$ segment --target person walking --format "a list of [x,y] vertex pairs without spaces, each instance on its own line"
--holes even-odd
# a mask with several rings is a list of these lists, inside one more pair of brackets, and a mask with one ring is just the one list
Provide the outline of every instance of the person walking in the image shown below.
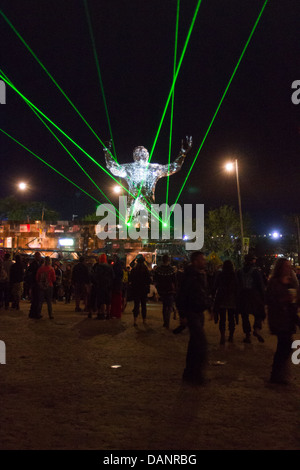
[[277,348],[274,356],[270,381],[272,383],[285,384],[289,384],[288,377],[292,340],[292,336],[296,331],[296,326],[300,326],[300,319],[297,314],[297,309],[300,304],[299,285],[297,278],[292,269],[290,262],[286,258],[281,258],[276,261],[273,273],[268,283],[266,293],[266,298],[268,309],[268,321],[271,334],[277,335]]
[[48,314],[50,319],[54,319],[52,312],[52,306],[53,286],[56,278],[54,269],[51,265],[51,260],[49,256],[47,256],[44,263],[38,270],[36,275],[36,279],[39,287],[40,305],[40,311],[42,311],[42,307],[45,300],[48,308]]
[[12,308],[18,310],[20,309],[19,305],[22,295],[23,290],[24,270],[23,264],[20,255],[15,255],[15,263],[11,266],[10,273],[10,280],[12,300]]
[[228,316],[229,336],[228,341],[232,343],[235,329],[235,324],[238,323],[238,317],[236,312],[238,291],[238,283],[233,264],[231,260],[226,260],[223,264],[222,270],[217,273],[213,290],[214,296],[215,296],[213,309],[214,313],[215,323],[219,323],[219,328],[221,336],[220,341],[221,345],[225,344],[226,318],[226,312]]
[[36,319],[42,318],[41,317],[40,304],[40,300],[39,287],[36,279],[36,275],[39,268],[43,262],[40,252],[36,252],[34,256],[34,260],[30,265],[27,272],[27,278],[30,289],[31,295],[31,304],[29,314],[29,318]]
[[260,334],[262,327],[262,322],[266,317],[264,305],[265,305],[264,298],[264,292],[265,290],[262,275],[255,265],[256,261],[256,257],[250,255],[246,255],[244,265],[237,273],[239,287],[238,304],[238,312],[241,313],[243,329],[245,336],[243,342],[247,343],[251,343],[251,327],[249,319],[250,314],[254,315],[253,336],[257,337],[258,341],[264,342],[263,338]]
[[162,258],[162,265],[157,267],[155,271],[154,278],[154,282],[157,288],[159,296],[161,297],[163,305],[163,327],[169,330],[170,319],[171,313],[173,310],[174,301],[174,297],[176,292],[176,275],[174,270],[170,264],[170,258],[168,254],[164,254]]
[[141,309],[143,321],[144,325],[146,323],[147,309],[146,303],[147,301],[147,295],[149,291],[150,287],[151,279],[149,271],[145,264],[145,259],[142,254],[138,254],[136,260],[136,264],[131,270],[129,279],[130,281],[134,303],[133,315],[134,317],[134,326],[137,326],[137,318],[139,314],[141,304]]
[[88,267],[85,263],[85,258],[80,256],[79,263],[75,265],[72,271],[72,282],[74,286],[75,304],[75,312],[82,312],[80,305],[81,300],[83,300],[86,308],[87,304],[87,299],[88,289],[90,282],[90,276]]
[[188,324],[190,335],[186,359],[186,366],[183,375],[183,381],[192,385],[202,385],[206,382],[204,373],[207,360],[207,342],[204,327],[204,311],[210,307],[206,274],[205,270],[206,262],[205,256],[202,252],[198,251],[191,254],[191,264],[187,266],[185,271],[177,298],[177,307],[183,323]]

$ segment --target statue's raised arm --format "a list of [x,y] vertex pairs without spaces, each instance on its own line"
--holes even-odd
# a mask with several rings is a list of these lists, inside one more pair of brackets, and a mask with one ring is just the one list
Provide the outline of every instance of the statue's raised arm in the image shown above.
[[167,164],[162,166],[162,172],[160,177],[161,177],[169,176],[179,171],[181,168],[183,164],[185,157],[192,147],[192,136],[188,137],[187,135],[185,141],[182,138],[181,144],[181,148],[178,157],[169,165]]
[[109,171],[115,176],[119,177],[124,178],[127,176],[126,171],[123,166],[119,164],[113,159],[111,151],[112,146],[111,141],[109,141],[108,146],[103,148],[104,154],[105,154],[106,166]]

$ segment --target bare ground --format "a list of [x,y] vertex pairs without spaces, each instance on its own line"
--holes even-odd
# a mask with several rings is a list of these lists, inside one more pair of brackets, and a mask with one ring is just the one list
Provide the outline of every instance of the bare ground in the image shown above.
[[[209,382],[205,387],[186,387],[181,382],[188,340],[188,330],[177,336],[162,328],[161,304],[148,303],[148,325],[144,326],[139,318],[139,327],[134,329],[130,302],[121,320],[99,321],[74,312],[74,305],[54,304],[55,320],[49,321],[44,307],[44,317],[38,321],[28,320],[29,302],[22,302],[21,312],[0,310],[0,339],[6,342],[8,364],[0,366],[1,434],[0,449],[88,449],[111,450],[283,449],[300,449],[300,366],[291,365],[292,386],[278,386],[267,384],[276,341],[269,333],[266,324],[263,331],[266,340],[263,345],[253,338],[251,345],[243,344],[241,324],[237,327],[234,345],[219,346],[219,333],[216,325],[207,317],[205,327],[209,343],[209,365],[207,371]],[[177,321],[172,319],[171,328],[177,327]],[[226,365],[214,365],[216,361],[226,362]],[[111,365],[122,365],[114,369]]]

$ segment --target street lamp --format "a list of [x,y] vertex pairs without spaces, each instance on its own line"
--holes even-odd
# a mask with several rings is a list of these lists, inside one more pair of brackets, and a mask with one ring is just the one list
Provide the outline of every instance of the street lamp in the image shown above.
[[244,239],[243,222],[242,213],[241,200],[240,189],[239,178],[238,165],[238,161],[236,158],[234,162],[228,162],[225,166],[226,171],[231,172],[235,170],[236,174],[237,188],[238,197],[239,211],[240,222],[241,240],[241,253],[243,257],[244,251]]
[[21,182],[18,184],[18,188],[22,191],[26,190],[28,186],[27,187],[27,183],[23,182]]
[[120,194],[122,189],[121,186],[117,185],[115,186],[114,186],[113,190],[116,194]]

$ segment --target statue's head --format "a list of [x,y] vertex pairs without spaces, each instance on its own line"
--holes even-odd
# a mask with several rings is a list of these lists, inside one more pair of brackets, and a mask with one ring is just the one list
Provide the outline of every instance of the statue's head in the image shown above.
[[133,152],[133,160],[137,162],[139,162],[145,164],[148,162],[149,158],[149,154],[146,148],[142,146],[139,146],[135,148]]

